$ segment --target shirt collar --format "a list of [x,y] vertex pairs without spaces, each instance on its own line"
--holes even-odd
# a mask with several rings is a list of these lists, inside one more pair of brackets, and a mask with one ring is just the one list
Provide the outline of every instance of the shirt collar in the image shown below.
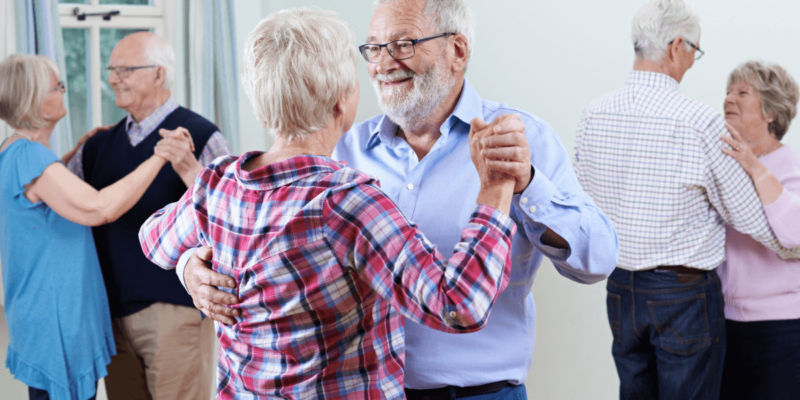
[[670,89],[678,90],[679,84],[675,79],[665,74],[655,72],[641,71],[631,71],[627,80],[627,85],[633,85],[657,87],[662,87]]
[[343,165],[327,157],[306,155],[294,157],[250,171],[242,170],[242,165],[247,161],[264,153],[260,151],[252,151],[245,154],[237,160],[235,168],[236,179],[246,188],[252,190],[273,190],[288,185],[312,175],[323,173],[329,173],[341,169]]
[[131,114],[128,114],[125,125],[126,131],[130,131],[137,125],[145,135],[150,133],[166,119],[166,117],[178,108],[178,105],[170,96],[166,102],[147,117],[137,123],[134,119]]
[[[452,113],[445,121],[440,129],[445,140],[453,125],[459,120],[469,125],[471,120],[476,117],[483,117],[482,112],[482,101],[478,93],[465,77],[463,84],[462,91],[456,106]],[[394,145],[397,131],[397,125],[384,114],[373,129],[370,137],[367,143],[367,148],[371,148],[382,142],[391,147]]]

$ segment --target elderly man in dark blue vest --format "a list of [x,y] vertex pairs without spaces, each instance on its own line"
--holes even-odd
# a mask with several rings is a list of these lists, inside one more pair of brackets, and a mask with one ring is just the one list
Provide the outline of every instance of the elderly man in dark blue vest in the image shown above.
[[209,399],[212,386],[214,329],[212,320],[202,317],[174,273],[159,268],[144,257],[137,236],[140,227],[150,215],[167,204],[177,201],[203,168],[217,157],[231,153],[229,146],[215,125],[201,116],[177,105],[171,97],[170,87],[175,78],[175,56],[171,46],[150,32],[139,32],[128,36],[119,42],[112,52],[108,69],[109,83],[116,95],[116,106],[127,111],[129,115],[108,130],[99,132],[78,147],[68,166],[74,173],[99,190],[115,182],[133,170],[155,152],[169,160],[139,202],[127,213],[113,223],[92,228],[110,303],[117,353],[109,366],[105,383],[109,399]]

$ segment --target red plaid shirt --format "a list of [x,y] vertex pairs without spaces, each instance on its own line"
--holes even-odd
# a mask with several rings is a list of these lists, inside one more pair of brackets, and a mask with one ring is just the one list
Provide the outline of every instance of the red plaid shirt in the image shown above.
[[182,252],[197,246],[213,247],[213,269],[236,280],[242,315],[233,326],[216,325],[221,345],[218,362],[218,398],[403,398],[404,337],[402,316],[435,329],[455,333],[475,332],[486,324],[491,305],[507,283],[511,260],[506,259],[516,227],[507,216],[489,206],[477,205],[452,256],[448,261],[398,209],[371,177],[321,156],[296,157],[248,172],[240,168],[244,162],[261,154],[253,151],[239,158],[221,157],[204,170],[181,200],[157,212],[143,225],[139,234],[143,250],[150,260],[165,268],[174,268]]

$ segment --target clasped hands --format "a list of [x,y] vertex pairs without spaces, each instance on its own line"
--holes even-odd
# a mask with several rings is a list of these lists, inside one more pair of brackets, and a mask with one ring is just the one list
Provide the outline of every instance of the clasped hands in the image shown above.
[[524,133],[525,127],[518,114],[504,114],[488,123],[477,117],[471,121],[469,138],[471,157],[481,179],[482,187],[511,179],[515,180],[513,193],[521,193],[530,183],[533,177],[530,153],[528,142]]
[[[479,118],[475,118],[471,122],[469,137],[470,153],[481,180],[482,187],[507,184],[509,180],[514,179],[514,193],[521,193],[530,183],[533,176],[529,147],[524,132],[526,127],[517,114],[505,114],[488,123]],[[215,272],[209,268],[213,253],[209,247],[203,247],[196,250],[194,254],[189,260],[184,271],[185,285],[196,307],[210,318],[223,324],[231,325],[236,322],[234,318],[242,313],[239,309],[226,306],[238,304],[239,300],[236,296],[217,289],[217,287],[235,288],[235,282],[229,277]]]

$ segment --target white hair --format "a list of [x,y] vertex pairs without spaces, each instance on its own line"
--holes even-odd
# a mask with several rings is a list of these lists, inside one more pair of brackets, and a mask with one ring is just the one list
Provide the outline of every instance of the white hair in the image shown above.
[[51,89],[53,76],[59,78],[59,69],[53,60],[41,55],[13,54],[5,58],[0,65],[0,118],[13,128],[19,130],[34,130],[47,126],[49,122],[38,114],[44,98]]
[[[425,15],[431,16],[433,18],[437,34],[450,33],[462,34],[466,37],[468,49],[467,67],[473,53],[474,45],[474,39],[475,23],[473,11],[469,8],[464,0],[427,0],[426,5],[423,11]],[[373,0],[376,8],[382,4],[392,2],[403,1],[401,0]],[[447,41],[442,41],[443,45]]]
[[280,11],[267,16],[253,29],[245,43],[242,74],[242,83],[258,120],[274,134],[279,134],[289,139],[305,139],[308,134],[323,129],[328,123],[338,98],[351,94],[357,82],[357,53],[354,33],[347,23],[336,12],[305,8]]
[[163,67],[165,71],[165,79],[163,84],[163,88],[169,90],[175,81],[176,71],[176,60],[175,52],[172,46],[158,36],[151,35],[146,42],[145,49],[146,58],[148,58],[149,64]]
[[[631,36],[637,58],[660,62],[667,50],[669,42],[680,36],[698,46],[700,31],[700,20],[699,15],[694,7],[684,0],[649,0],[636,14],[632,22],[632,32]],[[692,50],[686,43],[686,51]]]

